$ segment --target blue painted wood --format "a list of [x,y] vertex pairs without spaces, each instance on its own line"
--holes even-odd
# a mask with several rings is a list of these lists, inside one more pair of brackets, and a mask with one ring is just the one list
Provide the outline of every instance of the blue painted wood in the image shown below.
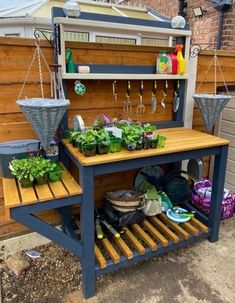
[[74,205],[78,205],[82,203],[82,195],[75,195],[77,196],[72,196],[55,200],[51,200],[37,203],[29,205],[23,205],[19,206],[16,208],[14,208],[14,212],[19,212],[22,214],[27,214],[34,213],[51,209],[56,209],[62,207],[60,206],[66,207],[64,206]]
[[22,212],[22,208],[14,208],[12,209],[11,210],[11,218],[22,224],[26,226],[32,230],[35,231],[65,248],[71,251],[77,256],[82,259],[84,253],[82,244],[78,241],[64,234],[64,233],[33,215],[31,214],[27,214],[24,212]]
[[209,240],[210,242],[214,242],[218,240],[219,227],[220,223],[221,215],[222,200],[223,196],[224,184],[226,168],[227,160],[228,149],[228,145],[224,145],[226,146],[221,146],[221,153],[215,156],[213,175],[213,179],[212,180],[213,184],[212,187],[211,204],[209,216],[209,226],[212,230],[211,236],[210,236]]
[[195,158],[202,157],[208,155],[220,154],[220,147],[213,147],[211,148],[206,148],[198,150],[190,151],[185,151],[171,154],[167,154],[148,157],[142,158],[133,159],[124,161],[115,162],[99,165],[94,166],[94,174],[99,175],[122,171],[125,171],[131,169],[140,168],[145,166],[165,164]]
[[[100,73],[123,74],[156,74],[156,66],[146,65],[127,65],[105,64],[88,64],[91,73]],[[78,66],[84,66],[84,64],[76,64],[76,71]]]
[[94,171],[92,166],[90,167],[81,167],[79,173],[80,179],[80,183],[83,189],[83,201],[80,214],[81,226],[81,240],[83,244],[83,250],[82,267],[83,285],[83,289],[84,295],[87,299],[95,294],[95,264],[94,245],[95,241],[94,236],[94,183]]
[[195,215],[196,219],[197,219],[207,226],[208,226],[208,217],[202,213],[197,209],[193,207],[190,203],[184,203],[184,206],[183,207],[191,211],[195,211]]
[[175,113],[173,113],[173,117],[174,121],[183,121],[184,104],[185,100],[185,82],[186,84],[185,80],[179,80],[180,85],[179,90],[179,95],[180,101],[178,111]]
[[76,239],[74,240],[78,240],[78,236],[76,235],[74,231],[75,227],[72,222],[71,217],[71,211],[70,213],[71,208],[69,206],[67,207],[63,207],[59,209],[59,210],[61,214],[61,226],[62,230],[65,234],[71,236],[69,237]]
[[176,244],[169,240],[169,246],[165,248],[160,244],[158,244],[158,246],[157,251],[152,251],[150,248],[146,248],[146,252],[144,255],[140,255],[138,252],[134,251],[133,255],[134,255],[132,259],[128,260],[125,256],[121,255],[121,262],[117,264],[114,264],[111,260],[107,262],[107,267],[103,269],[102,269],[97,265],[95,271],[96,269],[96,276],[99,276],[104,274],[136,263],[142,261],[146,260],[164,253],[167,253],[173,250],[181,248],[187,245],[209,237],[210,235],[210,231],[206,234],[201,232],[199,236],[195,237],[191,235],[189,239],[188,240],[184,240],[180,237],[180,242]]
[[171,121],[155,122],[151,122],[151,124],[156,125],[158,129],[169,128],[179,127],[183,127],[184,123],[185,122],[178,120],[180,121]]

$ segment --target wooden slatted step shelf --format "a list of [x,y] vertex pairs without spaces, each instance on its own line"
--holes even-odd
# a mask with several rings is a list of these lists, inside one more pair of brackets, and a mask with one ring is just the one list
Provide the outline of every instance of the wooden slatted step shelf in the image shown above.
[[9,209],[24,205],[28,205],[46,201],[59,199],[64,198],[69,196],[82,195],[82,189],[77,183],[65,167],[61,164],[63,166],[62,179],[61,181],[53,182],[46,184],[40,185],[36,185],[32,187],[26,188],[22,188],[19,182],[15,179],[3,178],[4,204],[6,211],[9,217]]
[[199,235],[206,234],[209,232],[209,228],[197,219],[196,218],[192,218],[187,222],[183,224],[177,224],[173,222],[164,214],[152,217],[148,217],[139,224],[134,224],[128,227],[123,228],[124,234],[118,239],[114,237],[112,238],[106,238],[101,240],[97,240],[95,246],[95,256],[99,269],[106,269],[111,260],[114,265],[120,263],[123,257],[130,260],[137,254],[144,256],[148,251],[157,252],[159,248],[166,249],[171,245],[179,245],[181,241],[186,241],[193,237],[199,237]]

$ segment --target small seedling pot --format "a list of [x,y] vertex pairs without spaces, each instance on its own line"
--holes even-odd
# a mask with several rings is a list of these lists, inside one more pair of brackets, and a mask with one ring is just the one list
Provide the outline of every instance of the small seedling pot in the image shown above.
[[82,149],[84,156],[89,157],[91,156],[95,156],[96,154],[96,144],[83,144],[82,147]]

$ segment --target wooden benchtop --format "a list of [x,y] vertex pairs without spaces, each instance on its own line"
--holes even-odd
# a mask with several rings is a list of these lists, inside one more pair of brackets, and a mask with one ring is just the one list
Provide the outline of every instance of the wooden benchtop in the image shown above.
[[205,148],[225,145],[229,145],[229,141],[221,138],[200,132],[191,129],[181,128],[175,128],[161,129],[157,132],[167,137],[166,143],[164,148],[148,149],[149,150],[132,151],[122,150],[116,153],[111,153],[103,155],[98,155],[91,157],[86,157],[75,148],[66,140],[62,140],[62,142],[66,148],[70,151],[79,162],[84,166],[98,165],[108,163],[146,157],[151,156],[155,156],[164,154],[168,154]]
[[7,208],[17,207],[17,206],[30,204],[63,198],[70,196],[79,195],[83,193],[81,188],[66,169],[63,167],[64,169],[62,173],[62,180],[55,182],[50,182],[49,184],[37,185],[33,187],[26,188],[22,188],[19,183],[16,179],[3,178],[4,206]]

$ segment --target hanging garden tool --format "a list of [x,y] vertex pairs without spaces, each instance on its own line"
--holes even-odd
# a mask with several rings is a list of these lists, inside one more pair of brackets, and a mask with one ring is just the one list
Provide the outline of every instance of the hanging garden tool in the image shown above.
[[152,113],[155,113],[156,111],[157,103],[156,96],[157,86],[157,82],[158,81],[154,80],[153,85],[152,94],[152,98],[151,103]]
[[166,106],[165,101],[167,96],[168,86],[168,81],[166,80],[165,79],[163,93],[163,97],[160,103],[161,103],[162,106],[165,110]]
[[[220,114],[228,102],[230,101],[231,97],[229,93],[218,59],[217,54],[217,52],[215,48],[214,55],[202,80],[198,88],[199,90],[208,73],[212,66],[213,64],[214,66],[214,94],[209,94],[205,93],[199,94],[194,94],[193,97],[201,114],[207,130],[210,131],[212,130],[215,123]],[[227,95],[218,95],[216,94],[217,90],[217,65],[227,92]]]
[[[70,103],[69,100],[65,99],[64,96],[63,88],[61,84],[61,79],[57,77],[59,77],[59,72],[56,73],[56,76],[53,76],[44,56],[40,48],[40,42],[39,40],[35,43],[36,47],[33,57],[30,64],[17,101],[16,102],[20,107],[26,117],[36,133],[40,140],[42,146],[45,151],[49,147],[61,120]],[[20,99],[23,93],[25,85],[31,72],[32,66],[37,57],[39,73],[39,77],[41,92],[41,98],[30,98]],[[41,59],[42,59],[50,75],[51,81],[53,81],[53,86],[56,86],[56,89],[52,89],[55,93],[54,99],[45,98],[44,95],[43,83],[42,74],[42,64]],[[59,99],[56,99],[58,95]]]
[[139,104],[137,106],[137,114],[144,114],[145,112],[145,107],[143,103],[143,97],[144,89],[143,82],[142,79],[140,83],[139,96]]
[[77,95],[83,96],[85,94],[86,90],[86,88],[84,84],[82,84],[80,80],[77,80],[74,85],[74,90]]
[[127,81],[127,85],[126,98],[127,98],[125,102],[124,103],[123,107],[125,115],[126,114],[132,114],[132,102],[130,100],[130,96],[131,86],[130,81]]
[[113,90],[113,95],[114,101],[117,101],[117,81],[116,80],[114,81],[113,82],[112,86]]
[[174,93],[173,104],[173,110],[175,114],[178,111],[180,103],[180,98],[179,94],[180,84],[179,80],[177,80],[176,88]]

